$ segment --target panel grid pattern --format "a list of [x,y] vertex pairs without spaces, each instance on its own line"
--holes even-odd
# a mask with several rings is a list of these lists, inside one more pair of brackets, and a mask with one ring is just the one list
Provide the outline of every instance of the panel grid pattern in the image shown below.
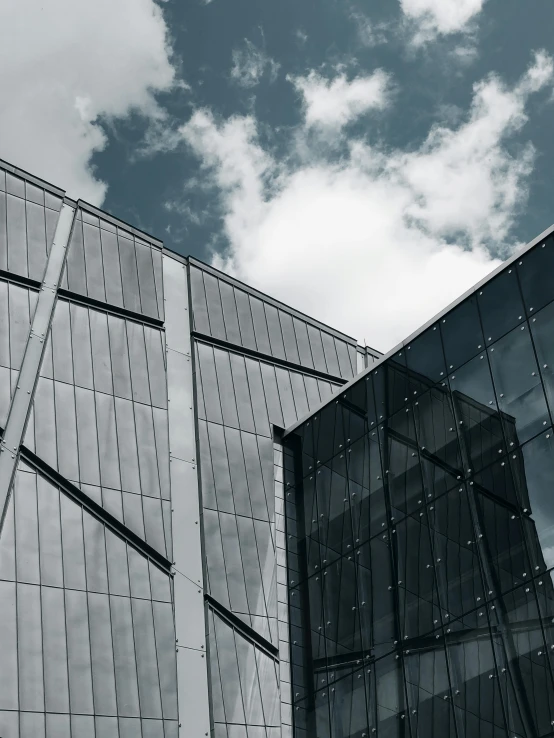
[[554,513],[551,491],[554,468],[552,369],[554,325],[554,242],[551,237],[535,247],[398,350],[395,355],[343,391],[287,438],[296,464],[287,477],[296,504],[287,506],[287,516],[295,735],[300,738],[370,735],[400,736],[551,736],[554,717],[554,561],[553,557]]
[[283,360],[328,374],[334,377],[351,378],[357,371],[356,345],[343,340],[319,327],[269,303],[201,269],[191,266],[190,271],[192,300],[194,313],[194,330],[205,335],[247,348],[277,359]]

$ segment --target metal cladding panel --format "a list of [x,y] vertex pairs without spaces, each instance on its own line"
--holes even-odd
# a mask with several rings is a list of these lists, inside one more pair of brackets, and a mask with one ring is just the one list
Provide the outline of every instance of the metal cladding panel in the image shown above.
[[206,735],[210,732],[210,721],[204,597],[204,580],[202,563],[201,518],[196,457],[196,440],[193,406],[193,380],[190,347],[187,271],[185,265],[164,254],[163,270],[166,293],[165,303],[166,323],[170,467],[173,533],[174,593],[179,709],[179,736]]
[[357,373],[354,341],[261,294],[256,292],[216,271],[191,261],[190,270],[193,322],[193,329],[198,333],[264,354],[270,359],[282,360],[306,369],[311,369],[337,378],[350,379]]
[[[309,371],[330,374],[323,351],[324,344],[335,376],[340,374],[334,335],[329,335],[322,341],[320,329],[311,325],[312,341],[318,339],[321,349],[320,364],[313,360],[306,325],[290,314],[190,264],[194,330],[194,373],[207,593],[211,596],[209,654],[213,730],[258,735],[259,730],[287,734],[291,728],[290,701],[290,669],[288,653],[288,612],[277,577],[284,571],[285,550],[282,477],[282,459],[275,457],[274,427],[291,423],[332,392],[333,385]],[[340,352],[342,369],[349,352]]]

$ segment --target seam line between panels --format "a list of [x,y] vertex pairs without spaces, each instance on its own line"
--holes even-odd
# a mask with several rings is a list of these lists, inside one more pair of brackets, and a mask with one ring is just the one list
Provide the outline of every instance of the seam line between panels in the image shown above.
[[14,477],[21,445],[32,405],[41,365],[56,303],[57,292],[66,258],[70,237],[75,217],[75,209],[64,204],[60,212],[52,245],[49,253],[43,278],[28,336],[15,389],[12,397],[0,448],[0,537],[7,510],[12,482]]
[[251,349],[196,331],[192,331],[191,336],[199,342],[222,348],[230,352],[263,361],[270,364],[296,371],[299,373],[328,381],[340,385],[345,385],[349,380],[333,375],[299,364],[298,364]]
[[[79,304],[110,314],[127,319],[162,330],[164,330],[164,323],[160,320],[144,314],[135,312],[128,309],[74,292],[61,287],[58,291],[58,295],[61,300]],[[3,275],[0,271],[0,279]]]
[[65,478],[22,444],[20,452],[21,458],[41,475],[48,479],[70,497],[74,499],[98,520],[116,533],[143,556],[150,559],[167,574],[171,572],[171,562],[122,523],[96,502],[83,491]]

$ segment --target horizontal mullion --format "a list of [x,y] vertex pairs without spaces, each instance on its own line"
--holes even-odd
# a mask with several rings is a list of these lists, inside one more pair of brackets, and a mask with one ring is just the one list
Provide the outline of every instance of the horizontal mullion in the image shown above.
[[159,329],[164,329],[164,322],[158,319],[108,303],[76,293],[64,288],[58,288],[58,297],[63,300],[81,304],[111,314]]
[[6,270],[0,269],[0,280],[10,282],[33,290],[39,292],[42,284],[41,282]]
[[191,334],[194,339],[200,342],[209,344],[224,349],[233,353],[249,357],[295,371],[299,373],[340,385],[346,384],[349,380],[322,372],[299,364],[251,349],[196,331],[192,331]]

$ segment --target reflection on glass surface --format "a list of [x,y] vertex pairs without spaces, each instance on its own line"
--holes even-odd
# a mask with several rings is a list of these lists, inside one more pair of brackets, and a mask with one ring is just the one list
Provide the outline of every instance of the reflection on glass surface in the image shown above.
[[[554,567],[554,435],[551,418],[554,312],[546,297],[546,276],[541,277],[539,294],[523,310],[516,270],[507,270],[341,394],[286,439],[296,467],[284,476],[296,502],[287,506],[293,710],[296,738],[352,738],[365,735],[472,738],[510,736],[529,738],[554,734],[554,583],[549,570]],[[551,256],[542,254],[520,267],[525,276],[524,296],[531,290],[530,268]],[[503,314],[502,300],[513,302]]]

